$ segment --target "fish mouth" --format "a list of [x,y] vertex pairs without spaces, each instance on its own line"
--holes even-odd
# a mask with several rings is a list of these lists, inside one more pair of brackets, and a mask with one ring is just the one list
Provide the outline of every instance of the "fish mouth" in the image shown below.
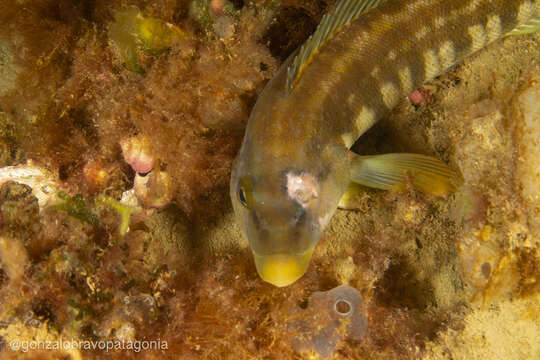
[[277,287],[284,287],[293,283],[306,273],[314,248],[312,247],[305,252],[300,254],[289,254],[285,253],[281,254],[261,255],[253,252],[256,268],[259,275],[263,280]]

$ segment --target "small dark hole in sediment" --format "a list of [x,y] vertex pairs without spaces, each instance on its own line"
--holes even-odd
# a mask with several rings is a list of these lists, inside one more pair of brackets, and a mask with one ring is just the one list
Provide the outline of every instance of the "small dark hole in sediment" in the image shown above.
[[335,302],[335,310],[338,314],[342,316],[346,316],[350,314],[352,310],[352,307],[350,303],[346,300],[341,299]]

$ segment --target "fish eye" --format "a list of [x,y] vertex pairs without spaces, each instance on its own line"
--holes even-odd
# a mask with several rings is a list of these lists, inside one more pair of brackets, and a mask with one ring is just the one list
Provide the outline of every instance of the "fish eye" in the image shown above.
[[251,210],[253,203],[253,181],[251,177],[245,176],[240,179],[238,186],[238,199],[244,208]]
[[238,193],[238,197],[241,204],[246,208],[248,208],[248,204],[247,197],[246,193],[243,187],[241,186],[239,189]]

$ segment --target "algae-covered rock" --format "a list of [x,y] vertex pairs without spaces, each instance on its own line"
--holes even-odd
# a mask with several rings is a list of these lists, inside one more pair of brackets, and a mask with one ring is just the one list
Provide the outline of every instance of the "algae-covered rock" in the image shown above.
[[[287,288],[276,288],[259,280],[247,242],[236,225],[227,192],[231,165],[239,147],[249,114],[264,86],[291,52],[309,36],[334,0],[262,0],[108,1],[39,0],[0,3],[0,264],[0,358],[47,358],[242,359],[338,358],[343,359],[469,359],[473,358],[540,359],[538,347],[540,290],[539,158],[538,129],[540,35],[508,37],[491,45],[405,99],[353,147],[361,154],[413,152],[438,157],[463,176],[464,183],[448,198],[431,197],[409,188],[394,193],[362,188],[351,210],[338,210],[317,247],[306,275]],[[169,346],[137,352],[130,350],[17,351],[8,347],[11,340],[139,341],[158,340]]]

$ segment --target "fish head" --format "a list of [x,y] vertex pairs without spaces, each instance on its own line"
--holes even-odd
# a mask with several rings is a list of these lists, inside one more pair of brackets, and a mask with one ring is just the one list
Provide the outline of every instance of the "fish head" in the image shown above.
[[253,253],[257,270],[262,279],[277,286],[285,286],[294,282],[306,272],[314,247],[321,235],[322,230],[315,218],[314,209],[318,200],[319,188],[317,182],[310,175],[297,172],[293,169],[287,169],[285,173],[273,174],[267,174],[261,177],[254,174],[234,174],[231,183],[231,197],[237,221],[248,240]]
[[250,244],[258,273],[263,280],[279,287],[290,285],[302,276],[307,270],[313,252],[329,220],[335,211],[343,188],[342,180],[339,180],[339,186],[335,185],[328,170],[324,176],[313,168],[294,166],[292,159],[274,157],[255,165],[245,158],[241,149],[232,173],[230,187],[230,194],[237,222]]

